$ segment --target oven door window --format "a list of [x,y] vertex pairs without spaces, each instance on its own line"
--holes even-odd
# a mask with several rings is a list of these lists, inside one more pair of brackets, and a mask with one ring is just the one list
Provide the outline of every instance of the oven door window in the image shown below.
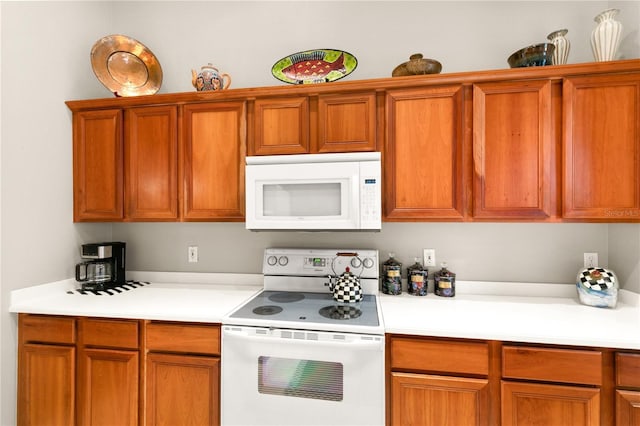
[[341,182],[315,183],[314,182],[289,184],[284,183],[274,184],[264,184],[263,189],[263,216],[268,217],[306,217],[310,216],[329,217],[339,217],[343,215],[342,202],[343,195]]
[[258,359],[258,391],[263,394],[267,394],[335,401],[343,401],[343,367],[342,363],[311,360],[306,360],[261,356]]

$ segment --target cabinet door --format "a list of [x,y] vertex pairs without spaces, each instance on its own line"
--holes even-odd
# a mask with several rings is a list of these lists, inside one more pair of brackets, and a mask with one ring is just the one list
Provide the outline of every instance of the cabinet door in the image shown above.
[[182,157],[183,170],[181,174],[183,183],[182,204],[182,216],[183,220],[232,221],[244,221],[244,201],[245,115],[245,102],[229,102],[186,105],[183,114]]
[[568,78],[564,80],[563,88],[564,120],[564,160],[563,217],[571,219],[640,222],[640,119],[640,74]]
[[467,378],[424,375],[392,372],[391,423],[395,426],[409,425],[432,426],[477,426],[489,424],[489,389],[488,380]]
[[288,98],[261,99],[255,100],[252,128],[252,142],[249,151],[250,155],[300,154],[310,153],[309,136],[309,101],[307,97],[286,97]]
[[552,129],[551,102],[551,81],[537,81],[477,84],[473,89],[473,217],[484,219],[548,219],[552,214],[552,186],[551,175],[553,168],[551,157],[554,144]]
[[385,221],[408,221],[441,219],[450,220],[463,220],[463,98],[461,85],[435,88],[400,90],[392,90],[387,93],[387,132],[384,165],[385,191],[384,199]]
[[121,109],[90,111],[75,113],[73,120],[73,157],[74,201],[74,221],[117,221],[123,219],[123,115]]
[[219,408],[220,365],[219,358],[151,353],[147,356],[146,408],[146,425],[218,425],[220,421]]
[[600,424],[600,388],[593,388],[543,384],[510,382],[502,381],[502,426],[549,425],[576,426],[594,426]]
[[106,349],[84,349],[79,352],[78,373],[78,421],[80,425],[104,426],[119,425],[128,425],[133,426],[138,424],[139,399],[138,395],[139,383],[139,356],[138,351]]
[[374,92],[365,94],[343,95],[323,95],[318,97],[318,117],[317,148],[313,150],[320,153],[375,151],[377,146],[376,129],[376,97]]
[[17,414],[18,426],[50,425],[70,426],[75,424],[74,410],[75,406],[75,347],[35,344],[25,344],[20,346],[18,372],[18,395]]
[[125,182],[126,218],[133,221],[148,220],[177,220],[178,216],[178,150],[177,107],[171,106],[160,107],[129,108],[125,114]]
[[619,390],[616,393],[616,426],[640,426],[640,392],[636,392]]

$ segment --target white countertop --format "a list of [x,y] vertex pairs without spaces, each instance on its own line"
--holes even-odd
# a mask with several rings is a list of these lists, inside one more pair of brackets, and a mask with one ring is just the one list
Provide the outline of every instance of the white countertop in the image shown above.
[[127,272],[127,279],[153,282],[151,284],[112,296],[106,295],[83,295],[73,291],[79,287],[75,279],[71,279],[13,291],[11,297],[10,312],[120,318],[219,323],[224,315],[233,310],[262,289],[262,275],[226,274],[188,274]]
[[[622,290],[619,295],[618,304],[614,309],[589,307],[579,304],[574,285],[470,282],[457,282],[455,298],[438,297],[431,292],[426,296],[418,297],[406,293],[396,296],[380,294],[380,300],[386,333],[555,344],[633,349],[640,349],[640,294]],[[211,274],[128,272],[128,279],[148,281],[153,284],[113,296],[82,295],[73,291],[79,285],[72,279],[16,290],[11,293],[10,312],[36,313],[41,314],[164,320],[218,323],[222,318],[262,289],[262,274]]]
[[620,290],[616,308],[597,308],[580,304],[574,285],[550,284],[468,283],[470,286],[488,286],[498,290],[513,287],[525,290],[526,296],[520,291],[515,291],[510,294],[477,294],[458,292],[454,298],[439,297],[432,293],[419,297],[404,293],[398,296],[380,295],[386,333],[390,333],[457,338],[485,339],[518,342],[632,349],[640,349],[640,294]]

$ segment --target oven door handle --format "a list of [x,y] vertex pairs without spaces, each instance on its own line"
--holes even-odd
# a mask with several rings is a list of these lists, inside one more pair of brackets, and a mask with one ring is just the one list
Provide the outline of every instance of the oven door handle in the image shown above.
[[[240,327],[223,327],[223,345],[225,337],[232,339],[256,342],[274,342],[275,339],[283,343],[289,343],[313,347],[355,348],[359,349],[384,350],[384,336],[374,336],[366,335],[356,339],[351,335],[327,332],[322,332],[323,338],[318,338],[321,332],[305,331],[289,331],[293,335],[296,333],[302,333],[297,337],[286,337],[277,334],[278,330],[274,330],[266,328],[254,329],[247,329]],[[258,330],[266,334],[254,334]],[[327,336],[334,336],[333,340],[328,340]],[[344,335],[344,339],[335,337]]]

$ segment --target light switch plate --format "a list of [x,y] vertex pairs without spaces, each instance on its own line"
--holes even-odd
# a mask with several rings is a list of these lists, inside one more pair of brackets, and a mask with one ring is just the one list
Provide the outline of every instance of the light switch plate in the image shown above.
[[188,262],[191,263],[197,263],[198,261],[198,246],[189,246],[188,249]]
[[598,253],[584,253],[584,267],[587,268],[593,268],[598,267]]
[[423,265],[426,266],[436,266],[435,253],[435,249],[423,249]]

